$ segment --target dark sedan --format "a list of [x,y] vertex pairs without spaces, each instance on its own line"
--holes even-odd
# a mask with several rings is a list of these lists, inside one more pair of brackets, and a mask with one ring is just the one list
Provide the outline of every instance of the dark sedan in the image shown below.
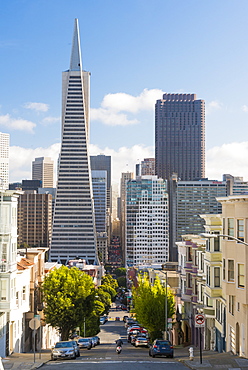
[[173,358],[174,356],[174,350],[172,345],[170,341],[161,339],[156,339],[153,343],[149,350],[149,355],[154,358],[154,357],[159,356],[164,356]]

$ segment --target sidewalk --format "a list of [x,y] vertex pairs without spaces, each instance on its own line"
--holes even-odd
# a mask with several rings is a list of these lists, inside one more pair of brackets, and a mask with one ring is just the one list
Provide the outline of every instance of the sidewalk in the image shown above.
[[36,352],[35,357],[35,364],[34,361],[34,354],[30,352],[31,353],[15,353],[5,358],[2,358],[2,362],[4,369],[5,370],[9,369],[14,370],[26,370],[37,369],[43,365],[45,363],[51,359],[51,351],[49,350],[42,350],[41,354]]
[[204,370],[223,369],[248,370],[248,360],[238,356],[234,355],[231,353],[219,353],[215,351],[208,351],[202,350],[202,363],[200,363],[200,352],[199,348],[194,348],[194,357],[193,361],[189,361],[189,347],[179,348],[175,347],[174,353],[175,357],[178,361],[182,362],[186,365],[191,369],[197,370],[202,369]]

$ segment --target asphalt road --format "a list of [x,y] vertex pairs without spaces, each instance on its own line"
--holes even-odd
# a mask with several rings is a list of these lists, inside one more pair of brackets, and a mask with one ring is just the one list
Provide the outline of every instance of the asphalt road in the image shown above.
[[[130,369],[139,370],[143,369],[148,370],[152,369],[157,370],[163,369],[184,370],[189,369],[181,363],[179,363],[176,359],[162,358],[151,358],[148,353],[148,348],[136,348],[127,342],[126,337],[126,330],[122,318],[125,312],[112,310],[109,315],[110,319],[113,319],[101,326],[101,332],[98,334],[101,340],[101,344],[89,350],[85,349],[81,350],[80,355],[76,360],[66,360],[50,361],[41,368],[45,370],[69,370],[73,369],[102,370],[125,370]],[[124,342],[122,352],[118,355],[115,351],[115,340],[119,338],[120,336]],[[116,316],[120,317],[120,321],[115,321]]]

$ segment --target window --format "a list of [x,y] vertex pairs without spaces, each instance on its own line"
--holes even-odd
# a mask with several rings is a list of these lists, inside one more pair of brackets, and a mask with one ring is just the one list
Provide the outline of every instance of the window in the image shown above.
[[232,218],[228,218],[228,235],[233,236],[234,236],[234,219]]
[[234,314],[234,308],[235,300],[235,296],[231,295],[229,295],[229,314],[230,312],[233,316]]
[[220,269],[219,267],[215,267],[214,270],[214,287],[220,287]]
[[237,222],[237,238],[242,241],[244,241],[244,219],[238,219]]
[[225,259],[223,259],[223,265],[222,263],[223,269],[223,280],[227,279],[226,278],[225,274],[226,276],[226,268],[225,263]]
[[244,288],[245,286],[245,273],[244,264],[238,264],[238,287],[240,288]]
[[228,281],[234,281],[234,260],[228,260]]
[[214,240],[214,251],[216,252],[220,251],[220,238],[219,237],[215,237]]
[[0,294],[0,298],[2,301],[6,301],[7,299],[7,281],[2,279],[1,279],[0,283],[1,287]]
[[211,282],[210,277],[210,266],[207,265],[206,268],[206,282],[209,287]]

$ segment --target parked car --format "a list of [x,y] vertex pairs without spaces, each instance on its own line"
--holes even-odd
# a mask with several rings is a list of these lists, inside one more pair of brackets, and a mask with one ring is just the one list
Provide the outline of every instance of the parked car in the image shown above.
[[100,324],[102,324],[102,325],[106,323],[108,320],[109,319],[105,316],[101,316],[100,319]]
[[129,317],[130,316],[124,315],[123,318],[123,322],[125,322],[126,324],[126,322]]
[[76,340],[72,340],[76,353],[76,357],[79,357],[80,355],[80,348],[78,342]]
[[51,359],[54,360],[61,358],[77,359],[76,358],[76,351],[75,346],[73,343],[73,341],[59,341],[61,342],[57,342],[54,347],[52,347]]
[[97,336],[95,336],[91,338],[93,343],[93,346],[99,345],[100,343],[100,338]]
[[138,336],[135,341],[134,345],[136,346],[134,347],[142,346],[149,347],[149,342],[147,338],[146,337],[142,337]]
[[174,356],[174,350],[172,345],[170,341],[161,339],[156,339],[153,343],[149,350],[149,355],[152,357],[160,356],[164,356],[173,358]]
[[78,344],[80,349],[83,348],[81,349],[85,348],[89,350],[90,349],[93,347],[93,343],[91,338],[81,338],[79,339],[78,340]]

